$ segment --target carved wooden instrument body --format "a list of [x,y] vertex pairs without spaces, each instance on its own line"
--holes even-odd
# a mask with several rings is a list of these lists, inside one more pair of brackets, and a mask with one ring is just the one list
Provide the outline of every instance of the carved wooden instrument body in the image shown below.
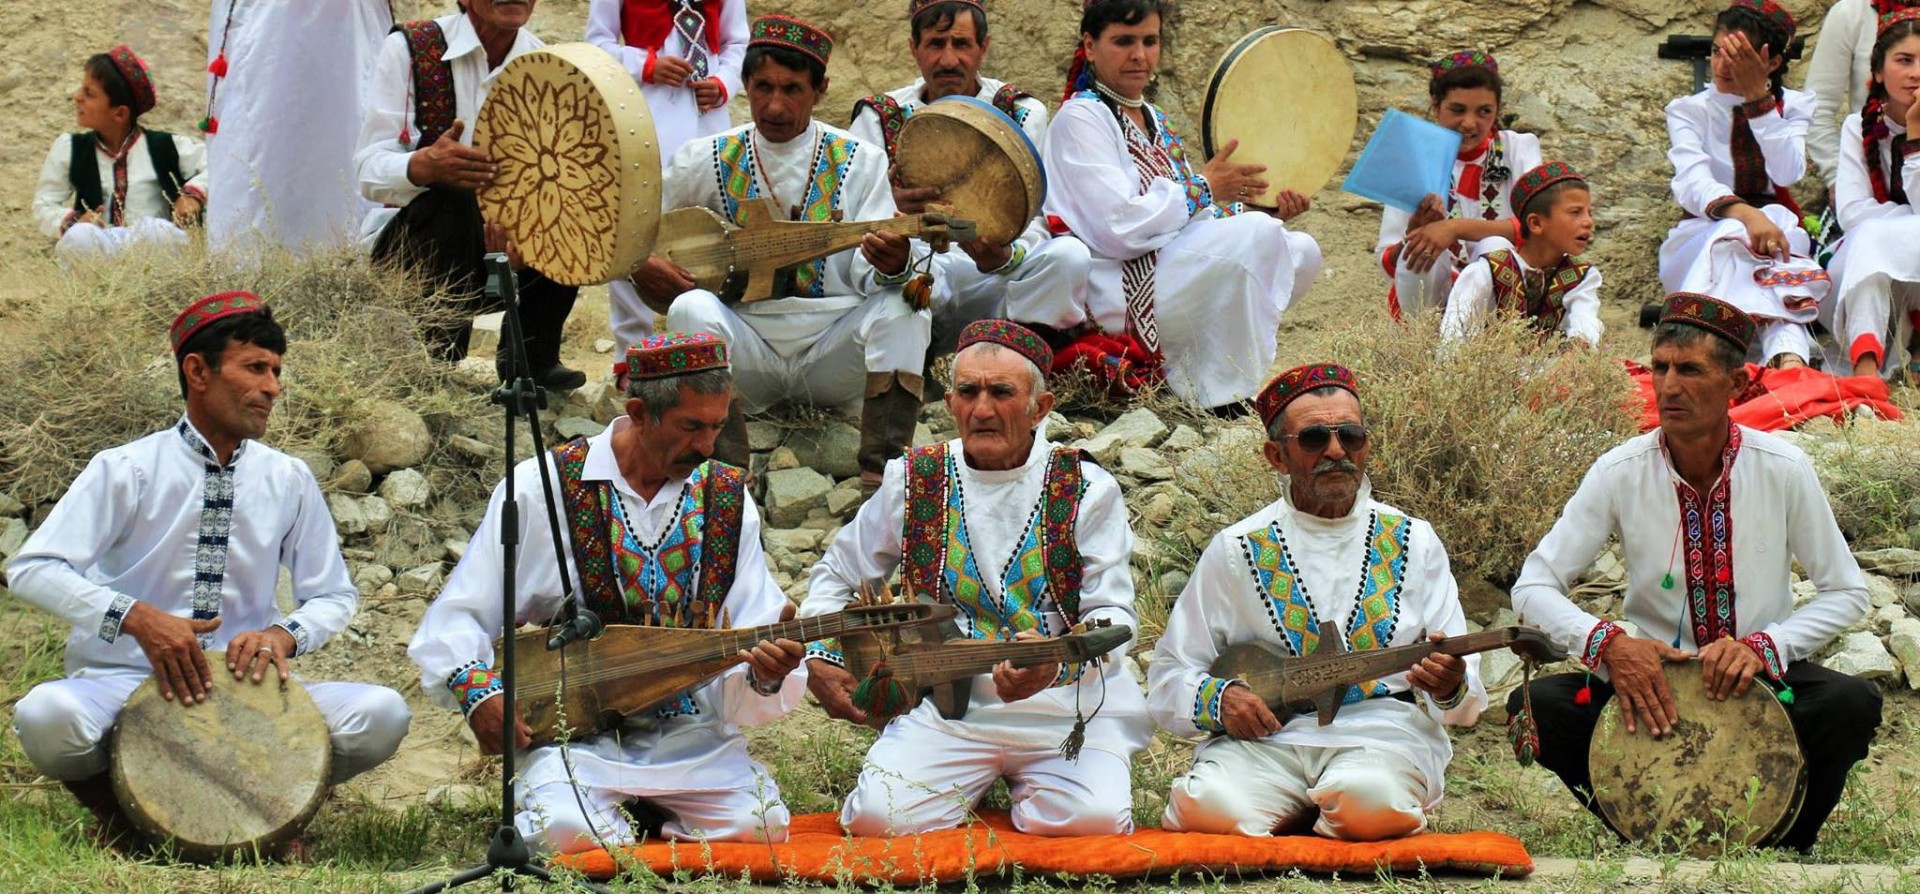
[[1538,664],[1563,660],[1567,653],[1541,632],[1529,627],[1508,626],[1432,641],[1423,636],[1413,644],[1357,652],[1345,651],[1345,637],[1332,621],[1322,621],[1317,651],[1295,658],[1279,644],[1249,641],[1228,646],[1213,662],[1208,673],[1219,678],[1242,681],[1271,708],[1282,722],[1298,711],[1317,710],[1320,726],[1333,722],[1348,686],[1400,672],[1432,654],[1466,655],[1505,647]]
[[516,636],[518,663],[515,696],[536,746],[558,739],[561,711],[574,738],[616,727],[625,718],[653,708],[743,662],[737,654],[763,640],[791,639],[802,643],[859,631],[884,630],[906,625],[938,622],[955,614],[952,605],[904,605],[853,606],[842,612],[751,628],[697,629],[610,624],[601,636],[553,651],[544,648],[549,631],[543,628],[520,631]]
[[[653,252],[686,269],[696,284],[728,301],[752,302],[772,298],[792,267],[859,246],[867,232],[888,232],[922,239],[943,252],[951,242],[974,239],[973,223],[935,213],[870,221],[796,222],[782,219],[770,201],[763,198],[743,201],[744,225],[737,225],[704,207],[681,208],[662,216]],[[654,311],[665,314],[669,308],[654,305]]]
[[860,634],[841,638],[848,671],[863,679],[882,663],[907,690],[932,700],[944,718],[955,720],[965,718],[974,677],[988,673],[1004,659],[1019,668],[1058,663],[1090,661],[1120,647],[1132,637],[1132,628],[1102,619],[1083,630],[1058,637],[1023,640],[982,640],[956,637],[943,640],[926,632],[939,628],[925,625],[879,636]]

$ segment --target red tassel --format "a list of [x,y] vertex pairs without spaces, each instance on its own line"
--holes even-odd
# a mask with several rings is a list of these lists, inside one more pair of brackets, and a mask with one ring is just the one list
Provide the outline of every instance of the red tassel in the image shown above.
[[404,125],[399,134],[399,141],[402,146],[408,147],[412,147],[412,136],[410,130]]
[[223,51],[210,64],[208,68],[209,73],[218,78],[224,78],[228,72],[228,64]]
[[1581,706],[1585,706],[1591,704],[1592,696],[1590,686],[1584,686],[1574,695],[1574,704]]

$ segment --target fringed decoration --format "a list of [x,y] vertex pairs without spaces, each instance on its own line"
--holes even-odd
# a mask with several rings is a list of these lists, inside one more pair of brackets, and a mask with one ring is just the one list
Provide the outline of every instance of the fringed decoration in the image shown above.
[[1522,706],[1520,711],[1509,716],[1507,730],[1517,762],[1524,767],[1534,765],[1541,749],[1538,726],[1532,710],[1531,699],[1531,679],[1535,663],[1523,660]]
[[211,135],[218,134],[219,122],[216,117],[208,116],[200,120],[196,126],[201,132]]
[[932,278],[924,272],[911,278],[903,287],[903,294],[908,304],[916,311],[926,310],[930,307],[932,298]]
[[857,685],[851,696],[853,704],[873,717],[891,719],[900,715],[908,709],[911,695],[903,683],[893,676],[891,669],[884,662],[876,665],[872,672]]
[[1795,703],[1795,695],[1791,687],[1783,685],[1776,695],[1777,700],[1784,705],[1791,705]]
[[228,65],[226,57],[223,50],[208,66],[208,72],[216,78],[223,78],[227,75],[228,69]]

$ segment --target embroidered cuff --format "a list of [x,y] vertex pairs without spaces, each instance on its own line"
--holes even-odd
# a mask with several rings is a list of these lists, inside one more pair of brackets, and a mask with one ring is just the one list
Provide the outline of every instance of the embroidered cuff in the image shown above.
[[1011,256],[1007,263],[992,271],[991,274],[1006,277],[1011,276],[1022,264],[1028,255],[1025,246],[1017,242],[1012,245]]
[[1603,620],[1594,626],[1585,639],[1585,644],[1578,658],[1584,666],[1590,669],[1598,669],[1605,649],[1617,637],[1624,635],[1624,629],[1612,621]]
[[716,77],[707,78],[713,82],[719,95],[719,104],[722,106],[726,105],[730,98],[730,93],[724,81]]
[[117,594],[110,603],[103,616],[98,632],[99,637],[108,644],[116,641],[125,618],[137,600],[127,594]]
[[839,667],[845,668],[845,660],[843,652],[836,638],[829,638],[808,643],[805,652],[805,659],[817,658]]
[[296,620],[287,618],[273,625],[287,631],[295,641],[295,649],[289,657],[294,657],[307,653],[313,647],[310,631]]
[[1920,151],[1920,139],[1914,139],[1904,136],[1894,138],[1893,149],[1896,158],[1904,162]]
[[472,710],[487,699],[502,692],[503,688],[498,675],[483,661],[475,660],[457,669],[448,679],[447,686],[459,702],[463,714],[470,714]]
[[1058,673],[1050,688],[1077,684],[1084,675],[1089,665],[1097,663],[1098,659],[1084,662],[1062,662]]
[[1735,107],[1734,114],[1738,116],[1749,120],[1761,117],[1778,109],[1778,103],[1770,94],[1757,99],[1745,102]]
[[899,274],[887,274],[874,267],[873,273],[876,283],[884,287],[894,287],[904,284],[913,274],[913,264],[911,260]]
[[1221,733],[1226,730],[1220,713],[1223,691],[1235,681],[1209,676],[1204,678],[1197,689],[1193,717],[1194,725],[1205,732]]
[[1451,710],[1461,705],[1466,700],[1469,688],[1464,678],[1451,695],[1444,698],[1436,697],[1426,694],[1435,707],[1442,711]]
[[1705,209],[1705,217],[1711,220],[1718,220],[1724,218],[1728,210],[1735,205],[1743,204],[1744,200],[1735,195],[1727,195],[1708,203]]
[[760,696],[773,696],[778,694],[782,689],[785,681],[784,677],[779,680],[771,681],[764,681],[759,679],[753,669],[749,667],[747,674],[750,687]]
[[1772,638],[1763,632],[1754,632],[1740,641],[1754,651],[1764,664],[1764,673],[1771,681],[1779,682],[1785,670],[1783,659]]

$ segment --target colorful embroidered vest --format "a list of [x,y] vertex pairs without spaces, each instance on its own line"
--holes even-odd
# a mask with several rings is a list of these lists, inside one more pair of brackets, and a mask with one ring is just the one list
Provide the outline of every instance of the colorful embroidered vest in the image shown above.
[[[841,186],[860,144],[850,139],[829,132],[822,128],[819,135],[807,188],[796,220],[812,222],[830,222],[842,208]],[[740,204],[749,199],[759,200],[763,195],[763,186],[759,181],[752,139],[746,131],[734,131],[714,137],[715,170],[724,214],[737,225],[744,225],[745,218]],[[794,267],[791,294],[807,297],[824,297],[826,258]],[[783,214],[791,209],[779,209]]]
[[[889,162],[896,156],[898,136],[913,111],[887,94],[876,94],[857,101],[850,116],[856,119],[864,108],[872,108],[879,119],[885,149]],[[1028,110],[1019,107],[1018,101],[1031,95],[1010,84],[1004,84],[993,96],[991,104],[1018,124],[1024,126]]]
[[[1349,651],[1386,648],[1390,644],[1398,619],[1407,561],[1407,549],[1412,526],[1408,517],[1373,512],[1370,516],[1360,584],[1353,611],[1344,623]],[[1270,621],[1293,656],[1311,654],[1319,645],[1319,616],[1311,596],[1307,593],[1278,523],[1244,534],[1242,544],[1258,590],[1266,604]],[[1342,699],[1345,704],[1390,694],[1384,684],[1376,680],[1350,685]]]
[[1083,565],[1075,531],[1080,501],[1085,491],[1081,451],[1058,445],[1051,451],[1041,495],[1016,556],[1006,569],[998,604],[984,585],[965,524],[963,496],[955,475],[958,459],[945,442],[913,449],[907,455],[907,478],[902,547],[903,576],[912,597],[952,602],[966,614],[974,639],[1012,638],[1015,633],[1040,627],[1044,604],[1056,605],[1070,625],[1078,622]]
[[438,23],[432,20],[397,23],[392,30],[405,36],[411,63],[415,129],[418,133],[414,148],[430,145],[452,126],[456,117],[456,102],[452,69],[449,63],[442,61],[448,47],[446,36]]
[[711,460],[696,468],[684,487],[676,517],[658,543],[645,544],[626,521],[624,509],[610,483],[584,481],[582,475],[589,442],[579,438],[555,448],[568,527],[584,603],[608,623],[693,628],[721,627],[720,609],[735,578],[745,501],[746,477],[741,469]]
[[[90,130],[72,134],[69,164],[69,181],[75,193],[74,211],[83,213],[100,208],[104,215],[107,203],[101,188],[98,157],[96,151],[97,133]],[[172,133],[140,127],[141,134],[166,205],[170,208],[178,198],[186,181],[180,166],[178,151]],[[109,220],[109,224],[126,224],[123,210],[115,209],[115,219]],[[116,193],[124,193],[125,184],[117,184]]]
[[1544,278],[1531,287],[1515,251],[1502,249],[1489,252],[1483,256],[1492,271],[1492,287],[1495,307],[1498,312],[1517,312],[1525,315],[1537,330],[1559,333],[1566,315],[1565,300],[1567,294],[1581,283],[1591,266],[1565,258],[1552,270],[1544,272]]

